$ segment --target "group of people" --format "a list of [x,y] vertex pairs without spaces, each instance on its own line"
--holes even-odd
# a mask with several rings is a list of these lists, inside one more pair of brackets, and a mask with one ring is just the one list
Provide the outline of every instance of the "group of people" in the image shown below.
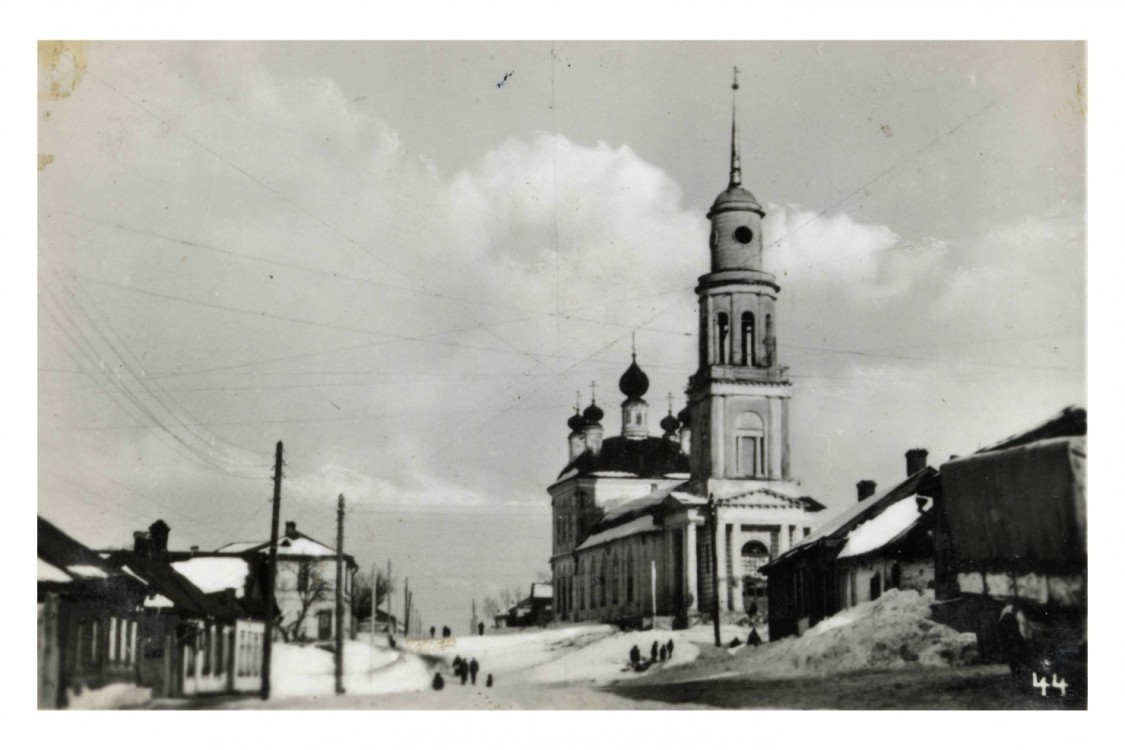
[[[460,678],[461,684],[464,685],[471,680],[472,685],[476,685],[477,677],[480,670],[480,666],[477,660],[473,658],[469,660],[462,659],[460,656],[456,656],[452,663],[454,675]],[[433,679],[432,684],[433,689],[440,690],[444,688],[444,679],[439,672],[436,672]],[[485,686],[490,688],[493,684],[493,678],[492,674],[487,674]]]
[[[447,626],[443,626],[442,631],[442,638],[445,639],[452,637],[452,633],[451,628]],[[483,623],[478,623],[477,630],[478,635],[483,636],[485,627]],[[436,637],[436,626],[430,626],[430,638],[432,639]]]
[[674,640],[670,639],[666,644],[661,644],[657,641],[654,641],[651,647],[650,658],[647,662],[642,662],[640,648],[635,644],[629,652],[630,665],[634,671],[639,671],[642,669],[646,669],[653,664],[658,662],[663,662],[671,658],[674,648]]
[[[756,647],[762,644],[762,640],[756,629],[753,626],[745,644]],[[729,647],[734,648],[743,644],[737,636],[730,642]]]

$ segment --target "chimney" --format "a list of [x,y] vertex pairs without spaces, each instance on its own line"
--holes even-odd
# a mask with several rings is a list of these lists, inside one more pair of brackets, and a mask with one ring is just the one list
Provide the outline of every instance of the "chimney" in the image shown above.
[[907,476],[912,476],[927,467],[928,450],[919,448],[914,448],[906,451],[906,464]]
[[858,501],[861,502],[870,497],[876,492],[876,482],[872,480],[862,480],[857,483],[857,491]]
[[288,538],[296,538],[298,534],[296,526],[296,522],[292,521],[286,521],[285,528],[285,532],[284,536]]
[[149,528],[149,537],[151,541],[151,550],[154,556],[166,556],[168,551],[168,540],[170,531],[170,527],[162,520],[156,520]]
[[192,545],[190,548],[190,552],[194,554],[199,552],[199,548],[200,549],[198,545]]
[[149,558],[151,547],[148,531],[134,531],[134,553],[141,558]]

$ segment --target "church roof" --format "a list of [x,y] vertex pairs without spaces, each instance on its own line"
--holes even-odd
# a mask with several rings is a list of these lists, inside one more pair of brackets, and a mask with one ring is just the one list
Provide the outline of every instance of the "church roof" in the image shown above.
[[665,438],[651,437],[637,440],[616,436],[604,440],[598,455],[586,450],[560,471],[559,478],[573,472],[578,476],[591,476],[606,472],[624,472],[628,475],[640,478],[661,478],[669,474],[682,473],[690,471],[688,456],[683,451],[679,443]]
[[660,530],[652,515],[644,515],[629,522],[596,532],[588,537],[576,550],[584,550],[618,539],[640,533],[646,533]]

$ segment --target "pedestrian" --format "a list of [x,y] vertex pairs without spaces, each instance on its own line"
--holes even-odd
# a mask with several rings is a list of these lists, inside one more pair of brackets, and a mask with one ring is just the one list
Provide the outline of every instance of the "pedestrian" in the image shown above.
[[752,628],[751,632],[748,637],[747,643],[752,646],[756,647],[762,643],[762,640],[760,636],[757,632],[756,628]]
[[442,690],[444,686],[444,680],[439,672],[435,672],[434,677],[432,682],[432,686],[434,690]]
[[461,683],[463,686],[467,683],[468,677],[468,665],[463,661],[460,667],[460,673]]
[[396,643],[395,639],[393,635],[388,635],[388,640],[390,649],[395,649],[396,647]]
[[470,662],[468,667],[471,679],[472,684],[475,685],[477,676],[479,669],[479,664],[474,657]]
[[493,677],[491,673],[487,674],[486,687],[491,688],[493,685]]
[[430,629],[430,636],[432,640],[435,636],[436,632],[436,630],[435,626],[431,626]]
[[442,637],[445,638],[449,638],[450,636],[450,630],[447,626],[443,626],[442,633]]
[[669,660],[672,655],[674,648],[674,640],[670,639],[667,645],[667,651]]
[[632,667],[634,671],[638,668],[641,656],[640,655],[640,651],[637,645],[634,644],[632,648],[629,653],[630,662]]
[[659,646],[657,641],[654,641],[651,648],[651,656],[650,661],[655,662],[658,657],[658,652]]
[[478,635],[483,637],[485,626],[483,622],[479,623],[478,624]]
[[661,645],[659,651],[659,661],[664,662],[667,657],[667,650],[665,645]]
[[454,673],[459,675],[459,671],[461,664],[462,666],[463,661],[460,656],[455,656],[454,661],[453,659],[452,665],[455,671]]
[[734,648],[742,645],[741,640],[736,637],[734,637],[729,644],[729,648]]

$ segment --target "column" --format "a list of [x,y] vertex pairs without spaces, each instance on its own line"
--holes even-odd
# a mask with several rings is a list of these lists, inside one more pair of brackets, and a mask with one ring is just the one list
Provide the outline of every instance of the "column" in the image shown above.
[[715,537],[717,564],[718,590],[715,594],[719,599],[719,611],[726,611],[728,607],[726,564],[726,524],[721,521],[721,514],[716,527]]
[[686,599],[690,599],[691,603],[687,609],[689,613],[697,613],[699,609],[698,571],[699,570],[697,552],[697,531],[695,522],[689,521],[683,530],[684,546],[684,572],[685,580],[683,588]]
[[741,554],[741,550],[743,542],[740,524],[731,524],[731,566],[732,578],[731,582],[732,604],[732,610],[736,612],[741,613],[745,611],[743,596]]

